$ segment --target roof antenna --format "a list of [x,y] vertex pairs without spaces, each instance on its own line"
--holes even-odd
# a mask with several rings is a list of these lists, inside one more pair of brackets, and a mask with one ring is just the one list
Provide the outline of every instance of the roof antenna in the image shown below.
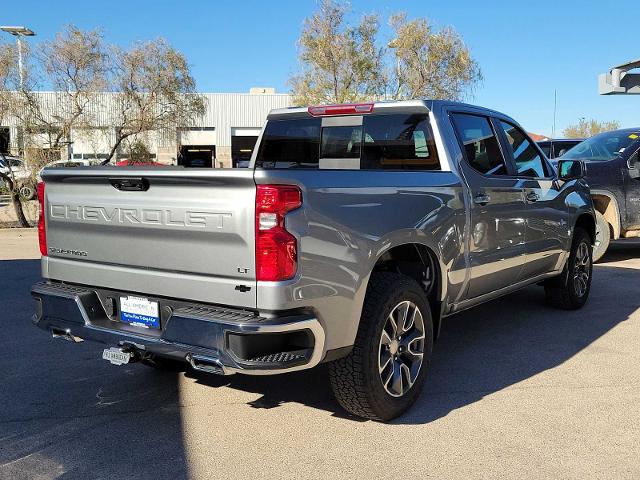
[[551,134],[552,139],[555,138],[556,126],[556,122],[557,102],[557,91],[558,90],[554,89],[554,104],[553,117],[552,136]]

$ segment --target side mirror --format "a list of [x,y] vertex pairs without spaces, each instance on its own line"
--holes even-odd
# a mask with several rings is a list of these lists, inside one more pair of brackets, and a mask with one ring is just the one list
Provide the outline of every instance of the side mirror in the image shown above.
[[629,172],[629,177],[636,179],[640,178],[640,171],[638,163],[640,155],[640,151],[636,151],[627,161],[627,165]]
[[584,162],[577,160],[558,160],[558,178],[563,181],[566,181],[584,178],[586,174],[586,168]]

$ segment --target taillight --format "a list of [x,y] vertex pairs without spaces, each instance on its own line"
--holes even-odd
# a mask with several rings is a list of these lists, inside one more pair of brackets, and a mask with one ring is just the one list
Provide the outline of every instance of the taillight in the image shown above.
[[346,104],[328,105],[312,106],[308,107],[308,113],[313,116],[341,115],[358,114],[363,114],[372,113],[374,107],[374,103],[363,103],[361,104]]
[[38,231],[39,243],[40,251],[42,256],[47,256],[47,245],[45,225],[45,202],[44,198],[45,194],[45,182],[38,182],[36,187],[37,197],[39,205]]
[[295,276],[297,268],[297,239],[285,229],[284,220],[286,214],[302,205],[302,195],[299,187],[287,185],[257,185],[256,197],[256,279],[262,281],[280,281],[289,279]]

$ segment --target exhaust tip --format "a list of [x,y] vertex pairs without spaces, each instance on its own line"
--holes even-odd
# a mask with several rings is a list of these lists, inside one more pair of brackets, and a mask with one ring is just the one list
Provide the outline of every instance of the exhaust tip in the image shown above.
[[227,373],[221,361],[217,358],[194,354],[188,354],[186,358],[191,365],[194,370],[220,375],[226,375]]
[[51,327],[50,330],[53,338],[60,338],[69,341],[73,343],[78,343],[83,341],[83,339],[79,337],[72,335],[70,329],[63,329],[55,327]]

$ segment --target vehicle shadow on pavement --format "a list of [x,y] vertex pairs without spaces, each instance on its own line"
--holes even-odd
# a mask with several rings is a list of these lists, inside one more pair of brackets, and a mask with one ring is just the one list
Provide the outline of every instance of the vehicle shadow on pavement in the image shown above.
[[600,262],[601,264],[604,263],[617,262],[632,259],[636,259],[640,258],[640,238],[636,239],[625,239],[616,241],[612,241],[607,252]]
[[179,393],[179,373],[161,373],[136,365],[116,368],[101,359],[103,345],[86,342],[78,344],[52,339],[47,333],[34,327],[30,318],[33,308],[29,287],[40,278],[40,260],[0,260],[0,326],[3,332],[0,342],[1,387],[0,392],[0,478],[140,478],[169,479],[188,477],[188,463],[184,449]]
[[[639,273],[636,269],[598,265],[594,269],[594,279],[589,301],[581,311],[561,311],[545,305],[543,288],[534,286],[461,313],[445,320],[440,338],[436,344],[430,372],[423,393],[409,412],[392,423],[419,424],[428,423],[445,416],[452,411],[466,406],[565,362],[629,317],[638,307],[636,291]],[[200,383],[211,386],[227,386],[262,395],[259,399],[251,402],[250,407],[269,409],[288,402],[294,402],[329,411],[334,415],[360,420],[346,414],[331,396],[326,367],[313,370],[272,377],[252,377],[248,376],[214,377],[192,372],[186,374]]]

